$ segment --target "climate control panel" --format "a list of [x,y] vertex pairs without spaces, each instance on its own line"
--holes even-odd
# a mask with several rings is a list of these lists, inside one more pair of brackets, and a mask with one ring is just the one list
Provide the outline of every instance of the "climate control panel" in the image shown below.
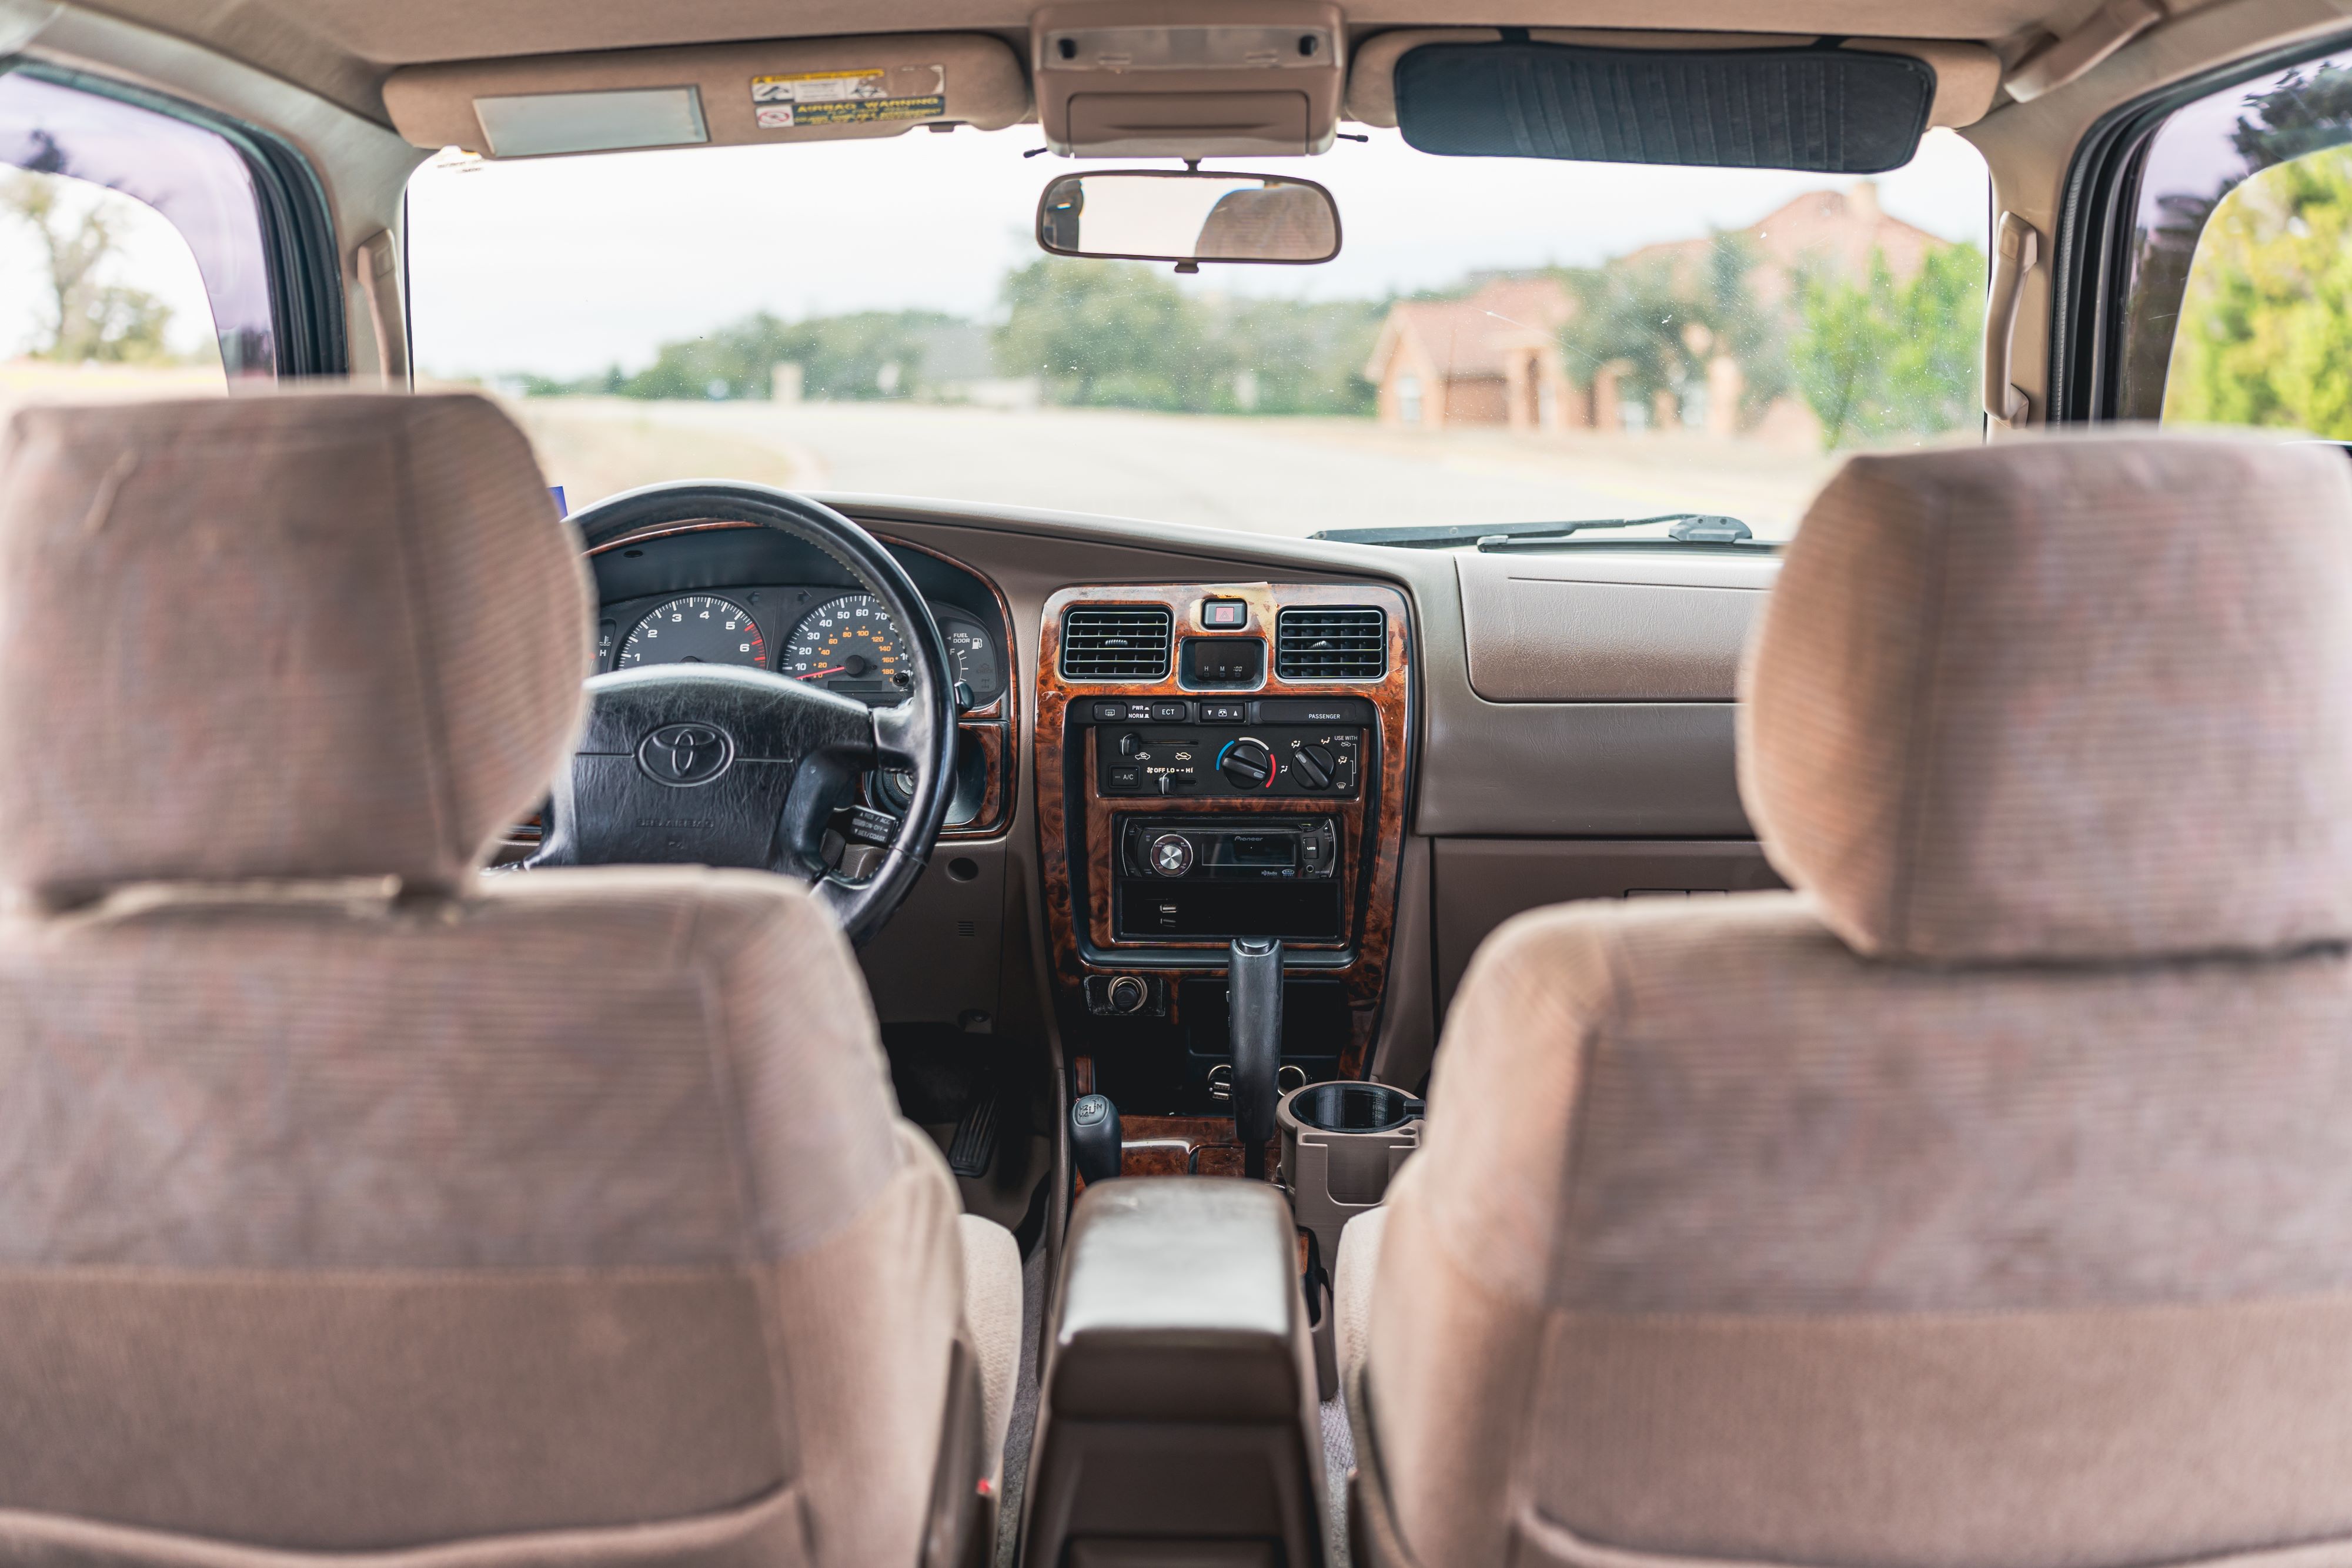
[[[1340,705],[1268,701],[1133,703],[1097,703],[1106,712],[1096,719],[1097,789],[1104,797],[1312,797],[1352,799],[1360,792],[1367,729],[1360,724],[1343,722]],[[1300,723],[1284,709],[1333,709],[1332,721]]]

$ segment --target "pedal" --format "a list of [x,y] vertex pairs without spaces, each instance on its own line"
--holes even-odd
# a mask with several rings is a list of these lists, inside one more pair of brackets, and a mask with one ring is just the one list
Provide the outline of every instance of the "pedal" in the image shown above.
[[960,1177],[977,1178],[985,1175],[994,1162],[1001,1122],[1000,1096],[992,1091],[975,1102],[958,1123],[947,1155],[952,1171]]

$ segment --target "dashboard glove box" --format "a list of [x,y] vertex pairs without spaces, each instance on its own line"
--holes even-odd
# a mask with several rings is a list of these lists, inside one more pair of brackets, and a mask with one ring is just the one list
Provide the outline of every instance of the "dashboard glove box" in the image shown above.
[[1295,1565],[1324,1563],[1323,1479],[1315,1364],[1290,1209],[1273,1184],[1221,1177],[1121,1178],[1088,1186],[1075,1207],[1066,1248],[1055,1333],[1041,1383],[1038,1421],[1026,1490],[1021,1563],[1046,1568],[1147,1543],[1209,1557],[1266,1548],[1270,1560]]

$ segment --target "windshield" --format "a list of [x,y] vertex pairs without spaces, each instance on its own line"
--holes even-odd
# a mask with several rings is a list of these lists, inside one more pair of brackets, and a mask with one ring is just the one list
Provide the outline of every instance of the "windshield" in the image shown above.
[[[1097,166],[1041,156],[1034,127],[781,146],[682,150],[498,163],[445,152],[411,183],[409,244],[415,359],[424,382],[478,382],[510,400],[572,507],[656,479],[722,476],[797,487],[1008,504],[1300,536],[1330,528],[1465,527],[1699,514],[1741,519],[1759,539],[1784,538],[1839,453],[1975,437],[1989,184],[1981,158],[1950,132],[1932,131],[1909,166],[1871,181],[1779,172],[1425,156],[1384,130],[1318,158],[1216,162],[1317,180],[1338,200],[1343,248],[1320,266],[1170,265],[1044,256],[1033,236],[1037,195],[1054,175]],[[1573,535],[1576,543],[1664,537],[1664,522]]]

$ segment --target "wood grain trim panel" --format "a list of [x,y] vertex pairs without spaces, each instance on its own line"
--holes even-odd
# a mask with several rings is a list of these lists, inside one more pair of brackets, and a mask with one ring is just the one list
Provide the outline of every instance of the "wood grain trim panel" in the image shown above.
[[[1232,1118],[1149,1115],[1121,1115],[1122,1148],[1120,1176],[1127,1176],[1197,1175],[1242,1176],[1244,1153],[1236,1137]],[[1076,1178],[1076,1188],[1083,1191],[1084,1180]]]
[[[1081,956],[1081,917],[1087,940],[1105,954],[1150,947],[1221,951],[1223,944],[1172,941],[1140,944],[1113,939],[1110,904],[1111,820],[1114,812],[1145,810],[1156,815],[1328,812],[1339,818],[1349,842],[1342,867],[1349,940],[1338,945],[1354,955],[1346,967],[1298,972],[1342,981],[1350,1009],[1349,1040],[1339,1066],[1344,1076],[1360,1076],[1368,1061],[1391,961],[1412,740],[1411,611],[1402,592],[1383,583],[1259,583],[1088,586],[1058,591],[1045,603],[1039,645],[1034,746],[1041,872],[1055,983],[1075,1020],[1084,1018],[1083,985],[1087,974],[1144,973],[1214,977],[1223,967],[1161,971],[1130,961],[1092,966]],[[1097,793],[1092,726],[1073,794],[1066,775],[1069,705],[1101,698],[1240,699],[1358,696],[1373,704],[1377,768],[1365,768],[1366,789],[1353,801],[1305,799],[1148,798],[1106,800]],[[1058,672],[1063,611],[1080,604],[1161,606],[1174,613],[1177,638],[1202,634],[1199,606],[1208,598],[1239,598],[1250,605],[1249,636],[1267,644],[1267,677],[1255,691],[1194,690],[1183,685],[1174,667],[1165,679],[1145,683],[1066,683]],[[1387,612],[1388,673],[1378,682],[1287,682],[1274,673],[1273,635],[1280,608],[1371,604]],[[1082,878],[1070,862],[1074,837],[1085,857]],[[1076,904],[1081,879],[1087,905],[1082,917]]]

